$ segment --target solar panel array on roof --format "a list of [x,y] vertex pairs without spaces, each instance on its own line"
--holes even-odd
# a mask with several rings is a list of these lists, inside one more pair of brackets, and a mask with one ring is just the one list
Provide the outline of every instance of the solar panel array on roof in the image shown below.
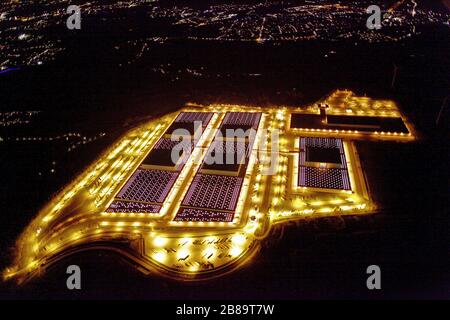
[[223,210],[233,210],[236,206],[239,195],[239,192],[243,181],[243,177],[236,177],[217,175],[197,174],[192,183],[181,205],[193,207],[214,209]]
[[325,138],[301,137],[300,142],[299,163],[298,186],[324,189],[351,190],[351,186],[348,171],[342,139],[330,138]]
[[[193,138],[191,141],[172,141],[170,134],[176,129],[185,129],[193,134],[194,125],[194,121],[200,121],[202,131],[207,126],[213,115],[211,112],[184,112],[179,114],[172,124],[154,146],[150,152],[120,191],[107,210],[107,212],[143,213],[159,213],[163,204],[194,147],[196,142]],[[172,151],[178,153],[179,157],[172,158]]]
[[[234,216],[234,212],[236,208],[254,141],[251,137],[245,137],[243,139],[226,139],[219,133],[210,146],[201,166],[189,188],[180,208],[174,220],[177,221],[214,221],[231,222]],[[227,112],[219,128],[220,133],[226,128],[243,129],[257,129],[261,118],[261,113],[239,112]],[[231,154],[234,163],[212,163],[211,160],[222,157],[223,161]],[[234,177],[228,174],[233,171]]]

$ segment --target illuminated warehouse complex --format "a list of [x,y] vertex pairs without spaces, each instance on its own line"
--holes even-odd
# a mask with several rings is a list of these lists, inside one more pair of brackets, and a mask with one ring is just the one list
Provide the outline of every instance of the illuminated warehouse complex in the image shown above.
[[[181,110],[144,124],[127,133],[48,204],[29,225],[18,240],[14,264],[3,272],[5,279],[26,280],[44,270],[51,264],[68,255],[79,251],[98,248],[114,250],[129,259],[144,272],[160,274],[179,279],[204,279],[226,274],[254,258],[257,254],[262,240],[268,236],[273,226],[286,221],[336,215],[373,213],[376,208],[370,197],[353,140],[361,139],[409,141],[413,139],[411,128],[392,101],[373,100],[367,97],[358,97],[349,91],[338,91],[316,104],[302,108],[273,107],[267,108],[227,105],[214,105],[203,107],[188,105]],[[239,129],[255,134],[230,137],[226,132]],[[178,161],[173,161],[173,149],[181,146]],[[218,156],[234,161],[209,161]],[[182,132],[180,141],[173,139],[175,132]]]

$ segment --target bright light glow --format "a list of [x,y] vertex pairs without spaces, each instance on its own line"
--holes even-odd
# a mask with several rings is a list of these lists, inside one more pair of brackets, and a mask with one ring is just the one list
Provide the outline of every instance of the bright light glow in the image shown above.
[[232,257],[235,257],[239,256],[242,252],[242,248],[236,247],[232,247],[229,252]]
[[162,252],[158,252],[153,255],[153,259],[154,259],[159,262],[162,263],[166,261],[167,257],[168,256],[164,253]]
[[185,249],[181,249],[181,250],[177,252],[177,258],[180,259],[184,260],[185,259],[190,255],[190,252],[189,251]]
[[232,243],[236,245],[242,246],[246,241],[246,237],[242,234],[237,234],[232,237]]
[[300,208],[304,206],[305,204],[300,198],[296,198],[295,200],[294,198],[293,204],[295,208]]
[[154,237],[153,243],[155,247],[162,247],[168,243],[168,239],[163,237],[156,237],[155,239]]
[[54,217],[52,215],[48,215],[43,218],[43,222],[48,222]]
[[206,248],[204,252],[203,251],[204,256],[209,257],[215,255],[216,251],[217,250],[213,247],[210,247]]

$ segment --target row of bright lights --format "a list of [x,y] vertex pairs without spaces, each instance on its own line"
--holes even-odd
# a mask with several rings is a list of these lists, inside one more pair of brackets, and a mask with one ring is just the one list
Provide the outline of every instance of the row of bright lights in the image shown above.
[[[181,261],[185,262],[189,267],[189,271],[199,271],[196,269],[192,269],[192,261],[187,261],[190,257],[195,256],[194,253],[199,252],[203,259],[210,260],[214,260],[219,256],[218,252],[228,251],[228,257],[235,258],[243,253],[243,251],[248,240],[246,236],[237,232],[236,234],[231,237],[231,242],[232,246],[228,250],[220,249],[215,245],[215,241],[217,241],[218,237],[212,237],[200,238],[206,240],[207,244],[199,247],[200,248],[192,248],[193,238],[169,238],[161,236],[157,236],[153,238],[152,243],[154,249],[153,250],[152,258],[160,263],[166,263],[169,258],[175,259],[174,263]],[[175,257],[171,256],[169,257],[171,251],[166,249],[171,243],[173,248],[174,246],[178,248],[175,253]],[[195,260],[193,257],[191,260]]]
[[[348,130],[328,129],[324,129],[304,128],[293,128],[290,130],[297,131],[315,132],[334,133],[353,134],[357,134],[364,133],[357,130]],[[406,134],[402,132],[398,133],[399,132],[388,132],[380,131],[382,132],[375,131],[371,133],[368,134],[383,135],[404,136],[411,136],[411,133]]]
[[[55,199],[53,207],[47,212],[41,220],[42,226],[36,229],[34,234],[27,235],[30,250],[29,254],[23,256],[26,260],[33,261],[28,263],[27,267],[30,268],[38,264],[37,263],[34,256],[38,253],[40,246],[35,236],[41,235],[43,230],[49,222],[55,218],[55,217],[70,199],[81,190],[97,179],[96,177],[101,176],[100,181],[107,181],[111,174],[109,172],[105,173],[101,170],[109,170],[107,164],[124,150],[129,144],[129,139],[124,140],[103,158],[93,165],[91,170],[87,170],[86,174],[82,175],[79,180],[66,188],[67,192],[63,193],[59,200]],[[96,193],[100,190],[100,195],[104,196],[109,193],[102,190],[100,185],[89,191]],[[77,232],[72,232],[69,240],[75,240],[80,238],[81,234],[78,230]],[[45,246],[47,253],[57,248],[57,244],[51,243]],[[113,167],[114,168],[118,167],[122,161],[119,157],[120,161],[116,161]],[[149,135],[149,131],[147,131],[139,140],[143,139]],[[116,181],[120,178],[115,174],[113,181]],[[131,154],[130,146],[125,153]],[[135,147],[137,143],[136,139],[132,146]],[[78,221],[79,222],[86,220],[86,218]],[[67,221],[74,219],[72,218]],[[63,232],[64,230],[59,231]]]

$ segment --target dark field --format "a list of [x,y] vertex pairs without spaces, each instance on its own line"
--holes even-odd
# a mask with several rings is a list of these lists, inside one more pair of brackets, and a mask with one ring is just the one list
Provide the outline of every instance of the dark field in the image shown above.
[[[176,282],[151,275],[144,276],[116,255],[108,252],[86,252],[69,258],[54,266],[40,278],[20,288],[8,283],[0,286],[0,298],[70,298],[150,298],[155,299],[268,298],[450,298],[448,183],[448,107],[437,126],[435,122],[444,98],[448,95],[449,79],[448,32],[431,32],[400,44],[320,43],[281,44],[181,42],[157,43],[144,58],[126,67],[118,67],[119,58],[105,50],[108,40],[86,36],[81,43],[75,43],[62,59],[42,68],[27,68],[0,75],[0,110],[39,110],[43,111],[29,125],[18,128],[0,128],[0,137],[51,136],[77,131],[92,137],[104,131],[105,136],[68,153],[66,141],[48,143],[0,141],[0,202],[2,210],[0,217],[0,268],[6,267],[12,259],[14,241],[43,204],[94,160],[102,151],[133,125],[176,109],[188,102],[209,103],[238,103],[264,106],[275,105],[298,106],[313,102],[337,88],[346,88],[371,97],[396,100],[420,134],[420,141],[406,144],[389,142],[358,142],[357,146],[373,197],[384,210],[374,216],[320,219],[276,228],[263,245],[262,251],[254,261],[231,275],[205,282]],[[67,291],[65,267],[77,263],[83,271],[83,289],[78,292]],[[366,288],[366,267],[377,263],[382,269],[382,290],[370,293]],[[154,69],[170,61],[172,74],[157,73]],[[392,89],[393,61],[400,67],[396,83]],[[203,70],[200,77],[186,72],[187,68]],[[330,49],[337,53],[325,58]]]

